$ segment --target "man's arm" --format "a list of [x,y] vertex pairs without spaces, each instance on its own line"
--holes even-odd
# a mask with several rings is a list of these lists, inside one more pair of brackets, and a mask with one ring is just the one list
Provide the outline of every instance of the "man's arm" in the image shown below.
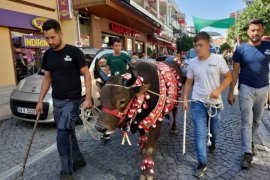
[[43,100],[47,93],[50,87],[52,80],[51,75],[49,71],[45,71],[41,87],[41,91],[36,107],[36,112],[39,113],[43,113]]
[[87,66],[83,66],[85,67],[80,68],[80,70],[84,77],[86,92],[86,97],[84,102],[83,105],[84,110],[85,110],[90,107],[92,106],[92,100],[91,89],[92,91],[91,77],[88,69]]
[[224,79],[220,85],[221,86],[219,86],[214,90],[211,92],[210,97],[211,98],[217,99],[225,89],[225,88],[229,86],[232,80],[232,76],[230,71],[228,71],[228,72],[224,74]]
[[105,72],[107,75],[109,74],[110,70],[110,66],[108,65],[106,65]]
[[182,107],[182,111],[184,111],[188,109],[188,103],[187,101],[192,87],[193,81],[193,79],[187,78],[186,82],[185,83],[184,89],[183,102],[184,100]]
[[233,62],[232,80],[230,87],[229,93],[228,96],[228,100],[229,104],[232,104],[230,105],[234,104],[235,99],[234,94],[234,89],[237,82],[240,70],[240,63]]

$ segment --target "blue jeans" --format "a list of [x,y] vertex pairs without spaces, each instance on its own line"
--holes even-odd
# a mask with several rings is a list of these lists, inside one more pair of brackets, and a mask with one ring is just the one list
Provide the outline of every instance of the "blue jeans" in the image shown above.
[[[207,130],[208,113],[208,109],[205,104],[205,103],[198,101],[194,101],[196,102],[191,102],[191,110],[192,118],[194,126],[195,143],[197,155],[198,162],[202,164],[206,164],[207,162],[206,144]],[[216,116],[212,117],[210,121],[210,131],[212,135],[211,141],[213,145],[214,144],[215,144],[219,131],[220,110],[220,109],[215,110],[217,109],[212,108],[212,115],[214,115],[216,111],[217,112]]]
[[78,117],[78,112],[80,101],[79,99],[67,99],[61,100],[53,98],[54,119],[57,125],[57,147],[60,158],[62,170],[60,172],[72,174],[73,172],[73,167],[72,165],[74,162],[82,160],[83,158],[80,152],[75,132],[75,124]]
[[239,99],[239,103],[241,114],[242,125],[241,126],[242,148],[242,154],[247,153],[252,153],[252,146],[251,144],[254,139],[262,117],[264,109],[264,105],[266,101],[269,88],[269,86],[268,86],[261,88],[253,88],[243,84],[240,85],[240,86],[238,98]]

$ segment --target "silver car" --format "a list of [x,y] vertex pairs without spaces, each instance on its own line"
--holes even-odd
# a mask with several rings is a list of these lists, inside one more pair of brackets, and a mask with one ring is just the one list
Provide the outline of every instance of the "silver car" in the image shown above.
[[[11,93],[10,98],[10,106],[12,114],[14,118],[26,121],[30,121],[34,122],[36,118],[36,113],[35,109],[39,96],[41,89],[42,80],[44,75],[41,69],[37,73],[32,75],[25,78],[21,80],[16,89]],[[100,95],[99,92],[99,88],[97,85],[97,81],[101,81],[107,78],[107,76],[103,71],[105,67],[107,56],[114,51],[111,49],[87,49],[82,49],[85,56],[86,62],[88,65],[91,76],[92,84],[92,99],[93,105],[97,107],[101,105],[99,99]],[[53,112],[52,98],[51,94],[52,90],[51,87],[48,92],[43,101],[43,114],[40,115],[40,122],[47,123],[54,123]],[[82,93],[81,104],[85,97],[85,92],[84,79],[81,75],[82,89]],[[87,110],[85,113],[90,119],[91,110]],[[80,107],[80,116],[82,115],[81,106]]]

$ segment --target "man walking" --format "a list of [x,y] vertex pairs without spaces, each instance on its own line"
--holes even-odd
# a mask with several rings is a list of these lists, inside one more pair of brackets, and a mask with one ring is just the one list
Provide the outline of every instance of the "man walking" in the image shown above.
[[36,113],[42,113],[43,109],[43,100],[50,86],[52,85],[53,108],[54,119],[57,125],[57,147],[61,163],[60,179],[73,179],[72,173],[81,167],[85,166],[86,164],[80,152],[75,133],[75,123],[78,117],[78,112],[81,96],[81,87],[80,72],[84,76],[86,92],[86,98],[82,105],[84,110],[92,106],[91,97],[91,79],[89,71],[85,63],[83,54],[81,50],[74,46],[64,43],[62,38],[63,36],[59,23],[55,20],[48,20],[43,24],[42,28],[44,32],[44,35],[47,40],[50,47],[44,54],[42,67],[45,71],[40,94],[36,109]]
[[236,49],[233,55],[233,71],[232,75],[233,79],[231,84],[229,93],[228,97],[228,101],[231,105],[235,103],[234,88],[239,77],[239,93],[238,97],[241,114],[242,125],[241,126],[242,148],[242,158],[241,165],[243,169],[249,168],[251,164],[253,155],[255,155],[255,151],[254,140],[258,126],[259,126],[263,113],[269,87],[268,76],[269,72],[270,50],[270,42],[260,41],[264,33],[263,21],[256,19],[250,21],[247,26],[248,43],[244,43]]
[[[195,142],[196,150],[197,154],[198,164],[197,168],[194,170],[193,175],[197,177],[202,177],[207,168],[206,138],[207,130],[207,120],[209,115],[211,116],[210,123],[210,131],[213,137],[209,136],[212,144],[208,147],[211,151],[215,151],[215,145],[219,130],[220,110],[222,109],[223,105],[221,97],[221,94],[226,87],[231,83],[231,74],[227,65],[224,59],[219,55],[211,53],[208,49],[211,47],[209,34],[205,32],[200,32],[195,36],[194,40],[197,57],[193,58],[190,63],[188,67],[187,78],[184,89],[184,94],[183,99],[185,102],[183,103],[182,110],[184,111],[188,109],[188,105],[187,101],[194,81],[192,96],[191,109],[192,118],[194,126]],[[220,83],[220,74],[224,74],[224,79],[222,83]],[[212,113],[208,114],[209,107],[211,109]]]

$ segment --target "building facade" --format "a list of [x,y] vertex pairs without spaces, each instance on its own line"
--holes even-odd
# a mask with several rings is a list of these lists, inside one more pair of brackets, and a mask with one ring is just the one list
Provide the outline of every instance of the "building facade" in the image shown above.
[[168,49],[175,49],[175,42],[176,38],[174,32],[175,29],[179,30],[181,26],[179,24],[178,20],[182,15],[174,0],[160,0],[156,1],[146,0],[124,0],[120,1],[112,0],[73,0],[74,10],[78,12],[79,29],[81,44],[96,48],[105,47],[109,47],[112,37],[119,37],[122,41],[123,45],[123,49],[127,50],[131,55],[134,52],[145,52],[150,58],[155,54],[167,53]]
[[61,22],[63,33],[68,35],[64,37],[66,42],[73,44],[75,43],[77,37],[76,20],[70,18],[63,20],[60,19],[61,15],[58,10],[61,5],[67,5],[73,1],[69,0],[51,0],[49,4],[47,0],[19,0],[21,1],[13,0],[0,0],[0,35],[1,39],[0,48],[0,86],[11,85],[16,85],[23,78],[36,72],[41,65],[43,51],[49,48],[41,30],[43,22],[49,19],[55,19]]

